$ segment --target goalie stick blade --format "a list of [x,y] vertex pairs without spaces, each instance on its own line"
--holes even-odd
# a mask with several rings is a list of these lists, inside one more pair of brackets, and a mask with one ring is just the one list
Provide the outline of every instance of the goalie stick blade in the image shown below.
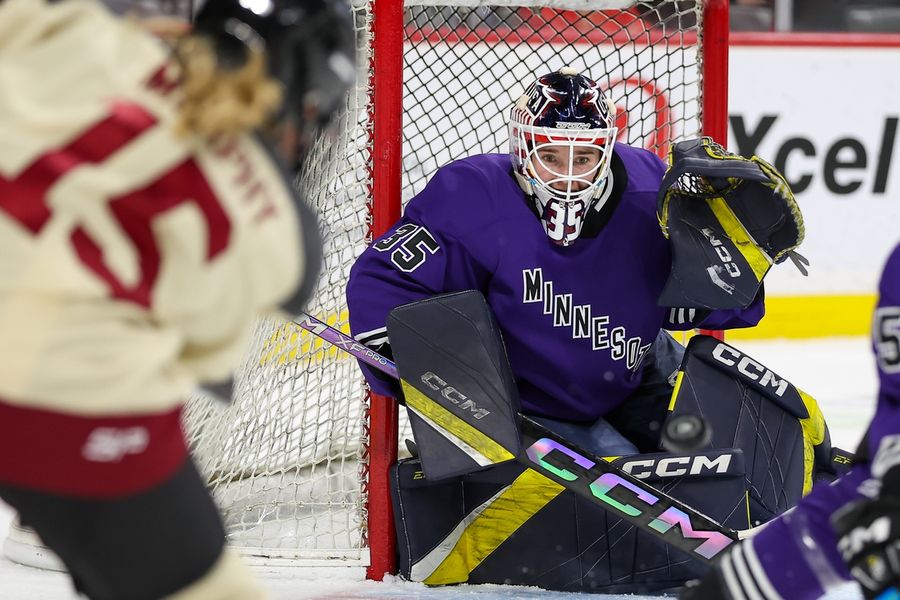
[[644,531],[652,533],[670,545],[706,562],[712,561],[739,538],[739,533],[720,524],[692,508],[623,471],[604,459],[582,449],[525,416],[521,416],[520,426],[525,453],[520,458],[521,462],[574,492],[601,506]]
[[519,405],[515,384],[497,326],[483,296],[479,292],[471,291],[439,296],[396,308],[389,315],[387,326],[392,350],[397,363],[407,408],[426,479],[440,479],[470,472],[514,459],[521,451],[516,417]]

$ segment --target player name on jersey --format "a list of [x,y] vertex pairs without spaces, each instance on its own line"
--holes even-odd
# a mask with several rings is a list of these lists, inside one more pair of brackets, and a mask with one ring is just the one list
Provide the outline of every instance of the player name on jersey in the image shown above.
[[593,351],[609,350],[612,359],[619,361],[624,359],[629,369],[636,369],[651,344],[642,344],[642,339],[638,336],[628,338],[625,326],[610,326],[610,315],[594,315],[591,304],[574,304],[573,293],[555,293],[553,280],[544,279],[542,268],[530,269],[523,269],[523,304],[538,303],[543,305],[543,314],[552,317],[553,327],[570,327],[572,339],[589,339]]

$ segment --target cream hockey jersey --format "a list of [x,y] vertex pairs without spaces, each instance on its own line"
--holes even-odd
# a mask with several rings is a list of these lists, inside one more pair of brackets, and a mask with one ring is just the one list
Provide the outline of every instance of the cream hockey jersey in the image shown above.
[[168,51],[135,25],[108,14],[99,2],[80,0],[52,3],[41,0],[6,0],[0,3],[0,348],[0,402],[85,415],[128,415],[168,410],[182,402],[198,382],[225,380],[239,360],[255,317],[293,296],[304,277],[304,241],[295,195],[281,170],[261,144],[249,137],[215,144],[174,134],[178,90],[167,67]]

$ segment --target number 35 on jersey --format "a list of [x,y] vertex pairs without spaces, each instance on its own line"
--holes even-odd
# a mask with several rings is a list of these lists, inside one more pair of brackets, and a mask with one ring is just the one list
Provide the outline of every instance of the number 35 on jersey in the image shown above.
[[406,223],[398,228],[393,234],[378,241],[373,246],[378,252],[390,252],[390,260],[397,268],[404,272],[413,272],[423,264],[429,256],[435,254],[440,248],[433,236],[425,227],[411,223]]

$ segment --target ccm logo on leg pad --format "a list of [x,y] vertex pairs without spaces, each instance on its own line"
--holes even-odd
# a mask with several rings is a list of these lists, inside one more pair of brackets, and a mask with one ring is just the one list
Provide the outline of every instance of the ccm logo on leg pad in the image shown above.
[[612,461],[624,471],[639,479],[679,477],[689,475],[694,476],[706,474],[737,474],[738,468],[732,468],[733,463],[737,467],[736,453],[727,452],[716,455],[654,455],[635,458],[623,458]]

